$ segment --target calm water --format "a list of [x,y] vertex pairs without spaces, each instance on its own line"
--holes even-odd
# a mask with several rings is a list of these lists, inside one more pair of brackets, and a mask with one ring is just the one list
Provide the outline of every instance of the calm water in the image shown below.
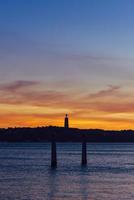
[[0,200],[72,200],[134,200],[134,144],[92,144],[88,145],[88,167],[82,168],[80,164],[81,160],[81,145],[72,143],[66,144],[58,144],[58,168],[55,170],[51,170],[50,165],[50,145],[45,143],[33,143],[21,144],[17,143],[9,144],[0,144]]

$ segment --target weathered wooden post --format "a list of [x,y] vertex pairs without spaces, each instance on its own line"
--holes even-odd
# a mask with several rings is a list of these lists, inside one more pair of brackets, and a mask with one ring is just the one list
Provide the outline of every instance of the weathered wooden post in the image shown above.
[[57,166],[57,157],[56,146],[56,142],[53,134],[52,138],[51,147],[51,166],[52,168],[56,168]]
[[88,165],[87,164],[87,149],[85,137],[83,134],[82,148],[82,161],[81,162],[82,166]]

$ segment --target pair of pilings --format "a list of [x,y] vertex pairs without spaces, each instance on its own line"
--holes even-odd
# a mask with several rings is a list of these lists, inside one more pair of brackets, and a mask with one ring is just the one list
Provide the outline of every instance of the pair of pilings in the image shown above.
[[[56,168],[57,166],[57,155],[56,146],[56,142],[53,140],[51,144],[51,166],[52,168]],[[86,141],[83,141],[82,144],[82,155],[81,164],[82,166],[86,166],[87,164],[87,152]]]

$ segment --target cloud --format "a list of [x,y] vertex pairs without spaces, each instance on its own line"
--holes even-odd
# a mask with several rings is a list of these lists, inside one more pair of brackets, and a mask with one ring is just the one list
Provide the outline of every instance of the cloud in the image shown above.
[[[63,57],[65,59],[67,59],[75,61],[86,61],[84,60],[93,61],[121,61],[123,58],[114,56],[111,56],[99,54],[95,54],[91,53],[87,54],[81,54],[71,53],[73,54],[69,53],[71,54],[64,54]],[[126,59],[124,58],[124,60],[127,60],[127,57]]]
[[[1,84],[0,87],[0,103],[3,104],[21,104],[37,106],[50,106],[52,107],[58,105],[56,104],[61,105],[61,102],[66,101],[68,98],[68,94],[67,96],[64,92],[60,92],[55,90],[51,90],[43,87],[40,82],[36,81],[28,81],[18,80],[20,81],[16,81],[6,84]],[[43,89],[37,88],[34,86],[38,86],[38,85],[42,86]]]
[[21,89],[25,89],[25,88],[34,86],[39,84],[39,82],[35,81],[29,81],[21,80],[17,80],[19,81],[15,81],[10,83],[0,85],[0,91],[13,92],[17,91]]
[[117,86],[109,85],[107,89],[101,90],[96,93],[91,94],[90,93],[89,98],[100,98],[108,96],[117,95],[118,94],[121,87],[119,86]]
[[103,111],[101,112],[114,113],[133,113],[134,111],[134,103],[131,101],[127,102],[107,102],[103,103],[105,102],[96,103],[94,106],[94,107],[98,112]]

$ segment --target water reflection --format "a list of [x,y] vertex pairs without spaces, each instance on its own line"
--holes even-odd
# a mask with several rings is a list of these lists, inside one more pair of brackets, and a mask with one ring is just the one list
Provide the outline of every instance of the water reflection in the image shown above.
[[58,184],[57,183],[59,182],[58,177],[58,173],[56,168],[54,169],[55,168],[51,168],[50,170],[49,168],[48,177],[48,185],[49,189],[48,198],[50,200],[54,200],[57,195],[58,191]]
[[89,184],[90,186],[89,182],[90,180],[89,176],[91,175],[86,176],[88,175],[86,175],[88,170],[88,166],[81,166],[81,175],[79,177],[79,183],[81,196],[81,200],[90,200],[91,198],[90,193],[90,189]]

